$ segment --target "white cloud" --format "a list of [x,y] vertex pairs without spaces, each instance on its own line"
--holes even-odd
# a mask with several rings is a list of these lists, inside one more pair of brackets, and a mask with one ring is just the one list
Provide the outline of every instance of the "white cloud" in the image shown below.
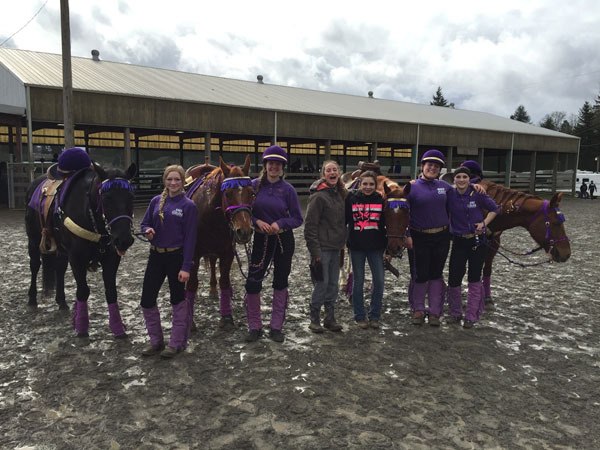
[[[380,98],[429,103],[438,85],[442,87],[445,97],[459,108],[485,111],[508,117],[522,103],[535,122],[556,109],[575,115],[585,100],[594,100],[600,89],[600,54],[596,51],[600,37],[600,3],[581,0],[566,3],[556,0],[505,1],[497,2],[459,0],[455,1],[394,2],[371,0],[280,2],[275,0],[200,2],[193,0],[88,0],[84,2],[71,1],[72,54],[89,58],[92,48],[100,50],[100,58],[255,81],[257,73],[264,75],[266,82],[366,96],[370,89]],[[11,47],[59,53],[61,48],[59,0],[49,0],[46,6],[34,20],[6,44]],[[0,17],[0,42],[25,23],[43,4],[43,0],[24,0],[16,7],[5,9]]]

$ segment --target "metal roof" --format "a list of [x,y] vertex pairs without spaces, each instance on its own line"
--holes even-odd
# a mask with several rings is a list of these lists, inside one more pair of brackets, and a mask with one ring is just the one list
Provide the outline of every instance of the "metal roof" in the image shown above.
[[[91,58],[72,57],[73,90],[174,100],[278,111],[339,117],[485,130],[543,136],[578,139],[577,137],[487,113],[389,100],[245,81],[107,61],[96,61]],[[31,86],[62,89],[62,55],[14,49],[0,48],[0,66],[14,75],[26,86]]]

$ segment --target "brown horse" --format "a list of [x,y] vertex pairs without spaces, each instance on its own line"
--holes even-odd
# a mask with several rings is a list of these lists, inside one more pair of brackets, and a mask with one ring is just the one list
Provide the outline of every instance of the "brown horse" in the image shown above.
[[230,270],[233,262],[235,243],[244,244],[250,242],[253,232],[251,210],[255,195],[248,175],[250,166],[250,159],[248,155],[243,167],[226,165],[221,158],[219,167],[205,165],[201,170],[205,172],[188,191],[188,195],[196,204],[199,216],[198,227],[198,235],[194,259],[195,268],[186,286],[186,297],[193,306],[198,286],[198,276],[197,271],[200,258],[208,258],[210,265],[210,289],[211,297],[215,297],[217,292],[216,263],[219,259],[220,315],[221,313],[220,327],[229,329],[233,328],[232,305],[232,290],[230,276]]
[[502,207],[502,212],[490,224],[489,229],[492,233],[483,271],[483,281],[486,306],[493,306],[490,284],[493,260],[500,246],[500,235],[505,230],[520,226],[527,229],[534,240],[546,253],[551,261],[558,262],[564,262],[569,259],[571,252],[569,240],[566,234],[564,223],[565,219],[559,208],[559,204],[562,198],[562,193],[557,193],[553,195],[550,201],[505,187],[487,180],[478,183],[485,187],[488,195],[498,204]]

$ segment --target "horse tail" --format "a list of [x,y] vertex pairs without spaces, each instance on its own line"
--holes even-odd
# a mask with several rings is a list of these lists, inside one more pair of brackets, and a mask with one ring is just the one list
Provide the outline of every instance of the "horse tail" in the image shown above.
[[41,254],[42,264],[42,291],[46,296],[56,289],[56,266],[57,268],[56,260],[57,258],[55,253],[51,254]]

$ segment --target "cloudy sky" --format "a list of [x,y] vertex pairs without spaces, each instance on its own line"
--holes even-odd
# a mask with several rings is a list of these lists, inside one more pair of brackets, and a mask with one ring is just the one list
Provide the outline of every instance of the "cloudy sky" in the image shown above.
[[[428,104],[439,85],[446,99],[462,109],[488,112],[507,117],[522,103],[536,124],[546,114],[558,110],[575,116],[585,101],[593,101],[600,92],[600,5],[597,0],[481,0],[477,1],[325,0],[280,1],[265,0],[205,1],[193,0],[70,0],[72,55],[89,57],[91,49],[98,49],[102,59],[253,81],[262,73],[265,82],[362,96],[371,90],[380,98]],[[0,43],[17,33],[2,45],[8,47],[56,53],[61,51],[60,0],[22,0],[4,5],[0,19]]]

